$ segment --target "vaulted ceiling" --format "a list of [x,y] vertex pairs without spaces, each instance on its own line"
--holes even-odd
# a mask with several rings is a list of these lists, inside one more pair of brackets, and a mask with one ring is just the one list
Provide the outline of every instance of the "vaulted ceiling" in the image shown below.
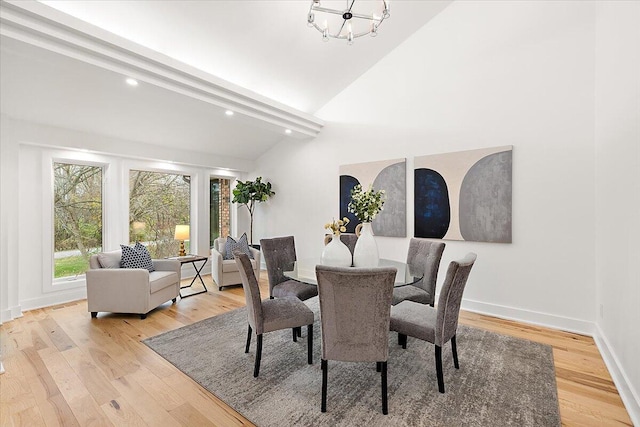
[[[309,1],[56,1],[37,3],[3,1],[0,40],[0,106],[2,113],[18,119],[160,145],[253,160],[284,138],[308,139],[320,131],[323,123],[312,114],[335,96],[448,5],[450,1],[392,1],[390,18],[381,25],[378,37],[360,37],[350,46],[338,39],[323,44],[320,33],[306,25]],[[123,80],[132,74],[142,82],[138,87],[127,86]],[[54,46],[50,41],[60,30],[66,32]],[[113,61],[124,52],[130,57],[125,61]],[[26,32],[22,20],[35,21]],[[232,118],[223,114],[228,108],[237,112]],[[85,49],[85,43],[96,43],[92,51]],[[284,128],[294,129],[292,135],[285,135]]]

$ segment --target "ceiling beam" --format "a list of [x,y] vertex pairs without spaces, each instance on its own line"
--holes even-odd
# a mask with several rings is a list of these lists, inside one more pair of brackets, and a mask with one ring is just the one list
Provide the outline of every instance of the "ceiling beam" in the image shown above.
[[311,114],[295,109],[250,91],[109,32],[38,2],[7,1],[0,0],[0,34],[24,42],[106,69],[224,108],[258,121],[257,125],[279,131],[283,128],[292,129],[292,137],[305,138],[318,136],[325,123]]

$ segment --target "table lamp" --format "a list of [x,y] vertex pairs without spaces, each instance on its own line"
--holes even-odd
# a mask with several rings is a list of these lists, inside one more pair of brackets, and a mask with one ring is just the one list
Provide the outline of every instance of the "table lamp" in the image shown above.
[[174,238],[180,241],[180,245],[179,256],[185,256],[186,254],[184,244],[184,240],[189,240],[190,236],[189,225],[176,225]]

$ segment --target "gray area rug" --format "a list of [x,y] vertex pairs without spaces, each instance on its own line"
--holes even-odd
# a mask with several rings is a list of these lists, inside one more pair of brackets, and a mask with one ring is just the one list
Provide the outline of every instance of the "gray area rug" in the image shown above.
[[255,335],[248,355],[244,353],[247,325],[246,310],[243,308],[147,339],[144,343],[212,393],[259,426],[497,426],[559,426],[560,422],[552,350],[549,346],[460,325],[457,336],[460,370],[454,368],[449,343],[443,349],[443,363],[446,394],[438,393],[433,345],[409,337],[406,351],[397,345],[397,334],[390,333],[390,352],[388,369],[389,415],[381,414],[380,379],[374,364],[329,362],[327,413],[320,413],[321,388],[319,311],[317,297],[305,302],[317,313],[314,328],[314,365],[307,365],[306,340],[306,327],[297,343],[293,343],[291,329],[265,334],[260,376],[254,379]]

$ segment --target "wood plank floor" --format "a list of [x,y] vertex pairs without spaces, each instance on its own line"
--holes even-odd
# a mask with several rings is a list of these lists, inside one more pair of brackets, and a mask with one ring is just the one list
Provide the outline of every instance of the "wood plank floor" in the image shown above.
[[[140,342],[145,338],[220,314],[244,305],[242,287],[227,288],[219,292],[209,276],[204,277],[210,289],[208,293],[178,300],[177,304],[166,303],[154,311],[144,320],[131,315],[101,313],[97,319],[91,319],[84,300],[25,313],[23,317],[0,326],[0,340],[6,373],[0,376],[0,426],[209,426],[239,426],[252,424]],[[592,338],[471,313],[462,312],[461,323],[501,333],[544,343],[553,347],[562,425],[591,426],[633,425]],[[268,296],[268,284],[264,273],[260,285],[264,297]]]

